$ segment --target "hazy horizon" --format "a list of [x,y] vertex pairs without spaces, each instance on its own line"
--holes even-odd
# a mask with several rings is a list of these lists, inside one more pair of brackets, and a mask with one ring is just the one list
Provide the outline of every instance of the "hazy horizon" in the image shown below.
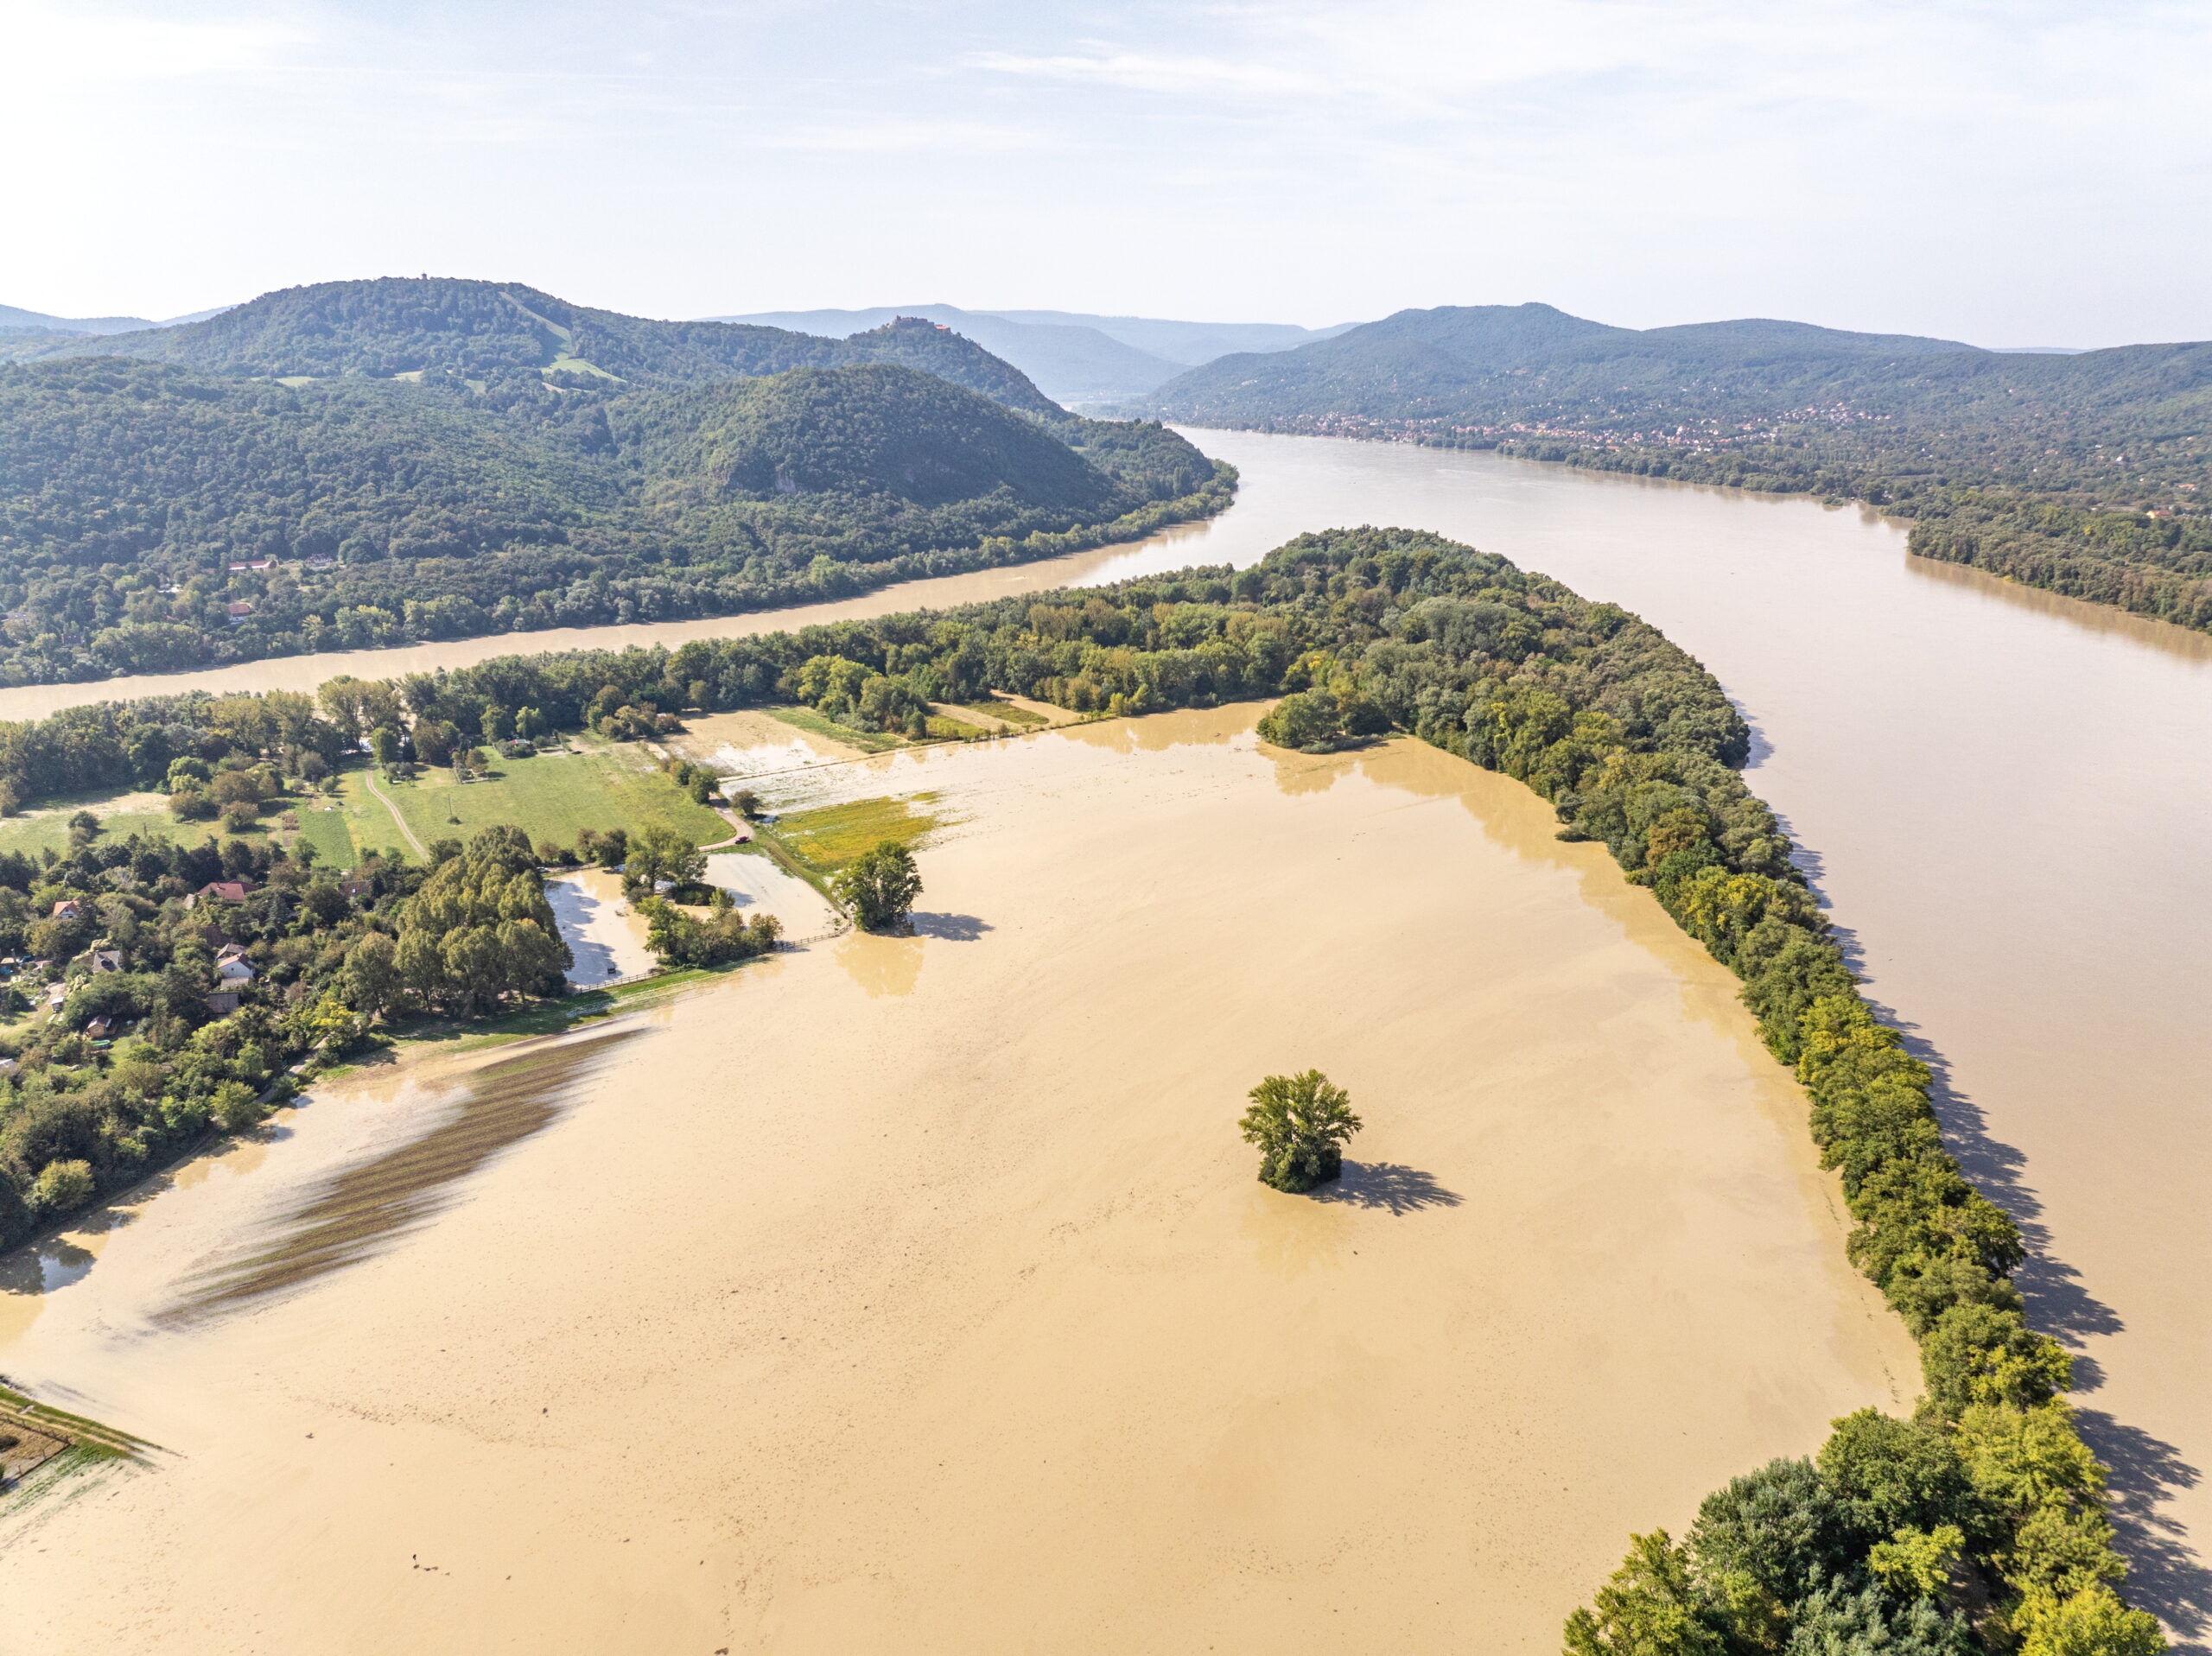
[[1110,315],[1325,327],[1440,304],[1541,302],[1625,327],[1761,316],[2007,346],[2075,347],[2212,337],[2202,185],[2212,144],[2196,113],[2212,61],[2212,13],[2164,0],[2123,0],[2088,16],[2060,5],[1835,0],[1778,12],[1740,0],[1554,0],[1549,4],[1103,4],[675,3],[385,0],[0,0],[0,39],[20,66],[0,128],[33,165],[16,180],[13,235],[0,248],[0,303],[61,316],[176,316],[299,282],[424,270],[519,281],[607,309],[663,317],[874,307],[899,293],[979,311],[1052,308]]

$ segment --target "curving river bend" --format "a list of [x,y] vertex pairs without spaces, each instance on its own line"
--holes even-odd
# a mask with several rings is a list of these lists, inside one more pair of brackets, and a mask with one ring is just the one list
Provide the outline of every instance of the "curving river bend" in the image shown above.
[[1363,522],[1431,529],[1637,611],[1707,663],[1734,696],[1758,733],[1751,779],[1808,849],[1812,872],[1853,942],[1871,990],[1940,1069],[1948,1128],[1969,1171],[2024,1222],[2037,1252],[2023,1279],[2033,1317],[2076,1350],[2088,1436],[2113,1467],[2134,1593],[2187,1640],[2212,1629],[2212,1206],[2202,1194],[2212,1161],[2212,890],[2205,851],[2212,805],[2212,639],[1908,558],[1903,530],[1864,511],[1410,447],[1196,431],[1200,446],[1243,469],[1240,502],[1222,519],[1169,530],[1142,545],[902,587],[802,612],[265,663],[189,678],[0,691],[0,718],[31,717],[73,701],[204,683],[228,688],[308,688],[340,670],[375,676],[512,651],[725,635],[1211,562],[1247,563],[1298,531]]

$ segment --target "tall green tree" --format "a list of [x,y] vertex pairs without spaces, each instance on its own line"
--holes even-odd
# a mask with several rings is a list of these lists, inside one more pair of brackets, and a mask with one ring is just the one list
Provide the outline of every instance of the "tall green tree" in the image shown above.
[[853,916],[857,924],[868,930],[880,930],[906,921],[923,887],[912,851],[899,841],[887,840],[864,853],[832,879],[833,895]]
[[1249,1091],[1250,1105],[1239,1123],[1243,1136],[1262,1151],[1260,1180],[1276,1189],[1293,1193],[1306,1192],[1341,1176],[1343,1145],[1363,1124],[1350,1107],[1350,1095],[1314,1069],[1293,1076],[1270,1075]]

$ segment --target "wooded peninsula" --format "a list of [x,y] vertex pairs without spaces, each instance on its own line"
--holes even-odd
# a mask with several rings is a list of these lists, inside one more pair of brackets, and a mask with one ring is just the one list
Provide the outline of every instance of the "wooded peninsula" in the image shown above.
[[[1600,841],[1681,926],[1737,975],[1767,1046],[1810,1095],[1812,1134],[1856,1221],[1848,1252],[1920,1341],[1926,1397],[1912,1419],[1853,1414],[1814,1458],[1776,1461],[1709,1497],[1684,1543],[1652,1532],[1567,1630],[1574,1652],[1847,1650],[2134,1653],[2163,1647],[2153,1619],[2124,1605],[2100,1468],[2072,1424],[2066,1351],[2027,1326],[2012,1276],[2025,1257],[2018,1228],[1963,1177],[1929,1099],[1932,1075],[1868,1006],[1773,813],[1742,781],[1750,733],[1711,675],[1643,621],[1493,557],[1418,531],[1363,530],[1300,536],[1255,565],[662,650],[520,657],[379,684],[344,680],[323,696],[188,696],[78,708],[37,724],[0,727],[0,773],[26,802],[66,789],[166,781],[181,758],[220,775],[262,765],[287,773],[379,730],[510,727],[522,708],[545,729],[652,730],[661,717],[811,698],[830,717],[887,728],[907,705],[1015,695],[1112,716],[1280,696],[1263,735],[1322,751],[1396,730],[1522,781],[1553,804],[1564,837]],[[491,833],[416,870],[398,858],[347,881],[232,843],[188,853],[146,842],[0,859],[0,942],[55,951],[60,1013],[19,1047],[0,1102],[0,1181],[19,1227],[133,1179],[296,1051],[419,1006],[482,1012],[550,987],[538,860],[522,836]],[[233,1012],[210,1005],[217,951],[192,894],[262,948]],[[409,940],[425,932],[484,937],[512,961],[513,981],[474,979]],[[147,1034],[104,1047],[84,1034],[92,1016],[139,1018]],[[283,904],[191,885],[214,873],[284,894]],[[389,950],[397,970],[370,990],[351,961]]]

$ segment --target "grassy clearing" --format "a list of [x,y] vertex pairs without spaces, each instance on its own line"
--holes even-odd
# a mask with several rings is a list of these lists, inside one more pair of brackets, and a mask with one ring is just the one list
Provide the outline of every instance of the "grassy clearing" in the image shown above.
[[[381,782],[380,786],[424,845],[438,838],[466,839],[483,828],[505,822],[521,828],[533,841],[572,845],[581,831],[665,826],[701,845],[727,840],[733,833],[725,818],[692,800],[639,746],[612,744],[585,747],[582,752],[505,760],[487,777],[462,785],[445,769],[428,769],[412,783]],[[397,829],[364,841],[356,823],[390,816],[350,774],[346,790],[367,808],[358,819],[348,812],[356,845],[397,843]]]
[[772,717],[800,730],[872,753],[884,752],[906,746],[903,739],[885,733],[858,731],[839,724],[810,707],[798,706],[769,707],[762,710]]
[[296,807],[302,826],[300,841],[315,848],[318,866],[349,869],[359,860],[360,852],[353,841],[343,807],[335,800],[303,802]]
[[179,822],[162,805],[151,803],[154,795],[133,794],[128,796],[74,799],[30,815],[0,822],[0,850],[18,851],[35,855],[47,848],[64,855],[70,850],[68,817],[79,809],[90,809],[102,823],[100,841],[120,841],[137,832],[190,844],[207,839],[218,823]]
[[989,727],[944,715],[932,715],[926,721],[927,735],[933,739],[966,739],[988,736],[995,733]]
[[87,809],[100,819],[101,828],[94,844],[120,842],[135,832],[188,846],[215,838],[271,836],[288,846],[297,837],[280,825],[286,811],[300,811],[304,827],[307,812],[318,801],[287,796],[269,802],[260,821],[236,837],[218,821],[183,822],[168,812],[163,795],[138,792],[120,795],[87,794],[67,796],[33,813],[0,822],[0,851],[18,851],[35,855],[48,848],[63,855],[70,851],[68,818],[79,809]]
[[819,808],[779,817],[771,830],[777,842],[817,874],[832,873],[883,841],[894,840],[912,847],[931,833],[945,825],[946,821],[925,808],[935,803],[936,794],[925,793],[902,798],[880,797]]
[[1006,701],[994,699],[988,701],[966,704],[966,711],[1018,726],[1042,726],[1049,722],[1046,716],[1033,710]]

